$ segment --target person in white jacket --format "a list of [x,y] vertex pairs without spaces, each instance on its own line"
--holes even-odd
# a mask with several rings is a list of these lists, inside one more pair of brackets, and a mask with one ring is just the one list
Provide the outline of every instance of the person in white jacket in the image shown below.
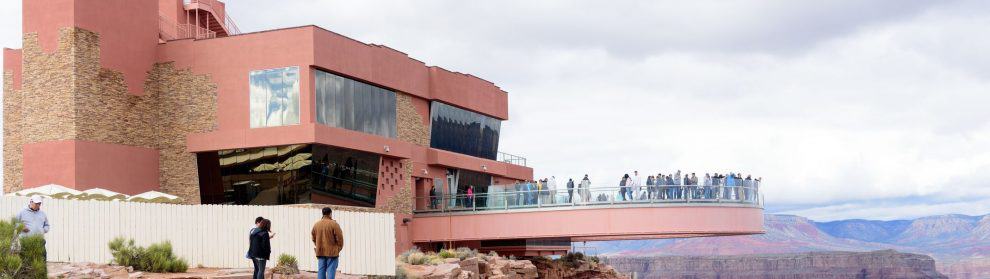
[[629,184],[630,196],[631,200],[636,200],[640,198],[641,187],[642,183],[641,177],[639,176],[638,171],[634,171],[634,173]]
[[586,173],[579,186],[582,200],[586,203],[591,201],[590,183],[591,183],[587,174]]
[[548,182],[547,186],[549,191],[549,202],[552,204],[556,203],[557,195],[557,183],[555,179],[555,176],[551,176],[551,177]]

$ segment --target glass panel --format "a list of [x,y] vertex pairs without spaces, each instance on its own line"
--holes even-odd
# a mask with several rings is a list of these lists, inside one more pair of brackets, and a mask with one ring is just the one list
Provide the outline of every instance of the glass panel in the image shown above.
[[250,88],[250,128],[269,127],[299,124],[300,115],[299,86],[299,67],[288,67],[286,68],[252,71],[249,76]]
[[431,102],[431,147],[487,159],[495,160],[497,156],[500,126],[501,121],[481,114],[465,110],[439,102]]
[[[377,191],[379,156],[375,154],[321,145],[300,145],[228,150],[198,154],[201,183],[201,195],[203,203],[268,205],[310,203],[317,203],[374,207]],[[201,179],[205,177],[219,177],[216,179]]]
[[396,99],[395,92],[385,89],[322,71],[316,70],[315,74],[316,94],[316,106],[317,122],[328,126],[341,128],[393,138],[397,136],[396,127]]

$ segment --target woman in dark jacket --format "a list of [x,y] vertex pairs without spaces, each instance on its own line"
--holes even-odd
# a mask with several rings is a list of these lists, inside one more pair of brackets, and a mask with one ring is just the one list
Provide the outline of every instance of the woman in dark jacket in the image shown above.
[[269,233],[271,229],[271,225],[270,220],[265,219],[258,223],[258,230],[254,231],[250,236],[250,247],[247,255],[252,259],[254,266],[254,279],[264,279],[266,263],[269,259],[271,254],[270,239]]

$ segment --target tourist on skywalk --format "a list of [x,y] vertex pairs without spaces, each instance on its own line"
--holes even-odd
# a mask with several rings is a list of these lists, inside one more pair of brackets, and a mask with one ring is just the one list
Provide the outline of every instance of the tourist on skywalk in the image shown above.
[[703,186],[701,190],[701,198],[704,199],[709,199],[710,187],[711,189],[712,183],[712,178],[710,174],[706,173],[704,179],[702,186]]
[[652,191],[656,181],[654,176],[651,175],[647,177],[646,186],[646,198],[649,199],[653,199],[653,195]]
[[549,201],[551,204],[556,203],[557,195],[557,183],[555,177],[556,176],[551,176],[551,177],[548,182],[549,196]]
[[642,185],[642,181],[640,175],[639,177],[638,171],[634,171],[634,175],[631,178],[631,184],[629,190],[630,198],[631,196],[630,200],[634,200],[639,199],[640,189]]
[[589,178],[587,174],[585,174],[584,177],[581,182],[579,187],[582,191],[581,196],[583,200],[585,203],[590,202],[591,198],[591,194],[590,187],[591,183]]
[[572,178],[569,178],[567,183],[566,186],[568,195],[567,202],[568,203],[573,203],[573,196],[575,184]]
[[746,201],[750,200],[749,199],[752,194],[752,190],[753,182],[751,176],[752,175],[747,175],[743,182],[743,195],[742,199]]
[[621,180],[619,180],[619,196],[624,202],[626,199],[626,184],[629,183],[629,175],[628,173],[624,175],[623,175]]

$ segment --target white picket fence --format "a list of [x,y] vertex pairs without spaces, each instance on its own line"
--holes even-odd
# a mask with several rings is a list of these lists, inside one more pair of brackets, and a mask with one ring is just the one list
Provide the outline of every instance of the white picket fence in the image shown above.
[[[254,226],[253,221],[258,215],[272,220],[272,230],[276,235],[272,242],[272,258],[268,267],[273,267],[278,255],[285,253],[296,257],[302,270],[316,270],[316,260],[311,237],[311,227],[321,216],[320,209],[276,206],[183,205],[46,199],[42,209],[48,216],[52,228],[46,236],[49,262],[87,262],[108,263],[112,260],[108,244],[114,237],[122,236],[134,239],[138,245],[144,246],[163,241],[171,241],[175,254],[187,260],[192,267],[198,266],[224,268],[251,268],[251,262],[244,257],[248,248],[248,232]],[[340,257],[339,272],[357,275],[395,275],[395,231],[393,214],[337,211],[332,214],[344,233],[345,245]],[[0,218],[9,218],[25,208],[28,202],[26,197],[0,196]]]

